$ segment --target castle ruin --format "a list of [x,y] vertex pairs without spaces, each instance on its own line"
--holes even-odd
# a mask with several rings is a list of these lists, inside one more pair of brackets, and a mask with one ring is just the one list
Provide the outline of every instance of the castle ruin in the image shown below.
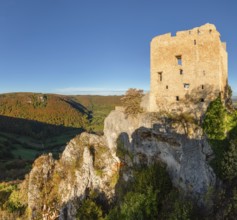
[[151,81],[150,86],[149,111],[155,112],[163,109],[164,106],[172,108],[176,105],[189,100],[194,101],[200,105],[206,105],[220,94],[223,98],[227,87],[228,75],[226,43],[220,41],[220,33],[218,32],[213,24],[205,24],[205,25],[189,30],[176,32],[176,36],[171,36],[171,32],[166,34],[154,37],[151,42],[150,53],[150,73]]

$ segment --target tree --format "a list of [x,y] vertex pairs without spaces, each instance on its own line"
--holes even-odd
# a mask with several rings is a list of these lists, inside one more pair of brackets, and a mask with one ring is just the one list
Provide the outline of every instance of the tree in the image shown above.
[[209,139],[223,140],[225,137],[225,108],[222,102],[220,97],[217,98],[217,99],[210,103],[210,105],[209,105],[204,119],[203,126],[204,131],[207,135]]
[[140,105],[142,98],[144,94],[143,95],[143,90],[136,89],[134,88],[130,88],[126,93],[124,97],[121,98],[121,101],[123,105],[125,108],[125,112],[127,115],[131,115],[134,116],[143,111]]
[[79,220],[102,220],[102,211],[100,207],[100,206],[97,205],[92,199],[88,198],[89,199],[84,200],[81,205],[79,209],[77,211],[76,219]]

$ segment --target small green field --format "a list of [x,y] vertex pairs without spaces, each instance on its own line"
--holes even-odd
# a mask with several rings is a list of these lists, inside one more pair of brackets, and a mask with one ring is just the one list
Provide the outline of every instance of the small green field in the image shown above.
[[103,133],[104,125],[104,120],[112,110],[114,110],[115,107],[111,105],[95,105],[92,110],[92,116],[91,121],[89,126],[89,130],[98,133]]

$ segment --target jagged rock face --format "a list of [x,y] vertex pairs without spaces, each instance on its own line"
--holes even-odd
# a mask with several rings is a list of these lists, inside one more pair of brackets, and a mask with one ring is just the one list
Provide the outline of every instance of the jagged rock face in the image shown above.
[[118,175],[117,160],[110,154],[110,150],[107,148],[103,137],[86,133],[82,133],[80,136],[70,141],[62,155],[61,159],[58,161],[54,161],[51,155],[42,156],[35,161],[33,168],[29,175],[28,200],[28,206],[31,214],[29,219],[40,219],[47,215],[50,216],[54,216],[59,215],[59,219],[75,219],[76,211],[78,207],[79,201],[85,197],[89,190],[94,190],[99,193],[102,192],[106,199],[110,199],[114,194],[114,186],[117,182],[110,181]]
[[59,185],[59,190],[61,194],[61,200],[64,205],[63,215],[61,213],[61,219],[73,219],[73,216],[75,216],[77,206],[72,205],[74,201],[78,201],[78,199],[83,199],[86,195],[86,190],[95,190],[99,192],[103,192],[108,200],[110,198],[114,195],[114,185],[111,185],[111,178],[118,174],[118,169],[116,168],[117,160],[111,154],[105,143],[104,138],[99,136],[86,133],[80,134],[79,140],[72,140],[67,147],[62,156],[60,163],[62,167],[58,169],[65,169],[68,165],[75,164],[74,170],[69,174],[69,171],[67,174],[62,180]]
[[215,183],[215,176],[211,168],[207,163],[206,159],[206,155],[203,150],[204,148],[208,149],[209,147],[205,140],[188,139],[187,136],[178,134],[170,133],[166,133],[160,132],[154,129],[140,128],[134,132],[132,136],[132,140],[131,144],[133,149],[134,155],[134,162],[140,165],[145,158],[146,163],[150,164],[157,160],[161,160],[167,165],[167,169],[173,182],[176,186],[181,188],[185,191],[196,196],[202,195],[207,192],[209,186],[213,186]]
[[29,175],[28,182],[28,207],[30,211],[31,214],[30,219],[37,219],[41,217],[41,213],[38,212],[38,210],[43,208],[44,204],[44,196],[46,196],[47,192],[47,184],[45,183],[48,183],[51,177],[54,170],[55,163],[53,159],[51,154],[47,155],[42,156],[35,161],[33,165],[33,169],[31,171]]
[[124,161],[126,165],[131,166],[134,164],[149,164],[159,160],[163,161],[167,165],[167,169],[174,185],[182,189],[186,192],[197,197],[204,195],[210,186],[214,186],[216,179],[215,175],[212,169],[208,164],[207,159],[213,152],[204,137],[202,137],[200,129],[189,128],[191,134],[187,135],[180,126],[173,127],[159,121],[154,122],[150,114],[145,114],[141,115],[136,118],[127,118],[122,111],[113,111],[106,119],[104,133],[110,149],[116,150],[116,147],[121,148],[124,155],[120,156],[120,159]]

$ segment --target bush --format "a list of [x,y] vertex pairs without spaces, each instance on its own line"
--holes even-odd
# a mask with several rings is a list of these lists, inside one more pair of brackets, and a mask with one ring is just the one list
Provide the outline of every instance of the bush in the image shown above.
[[143,111],[140,105],[142,98],[144,94],[143,95],[143,90],[136,89],[132,88],[130,88],[126,93],[124,97],[121,98],[122,105],[125,107],[125,112],[127,115],[131,115],[134,116]]

